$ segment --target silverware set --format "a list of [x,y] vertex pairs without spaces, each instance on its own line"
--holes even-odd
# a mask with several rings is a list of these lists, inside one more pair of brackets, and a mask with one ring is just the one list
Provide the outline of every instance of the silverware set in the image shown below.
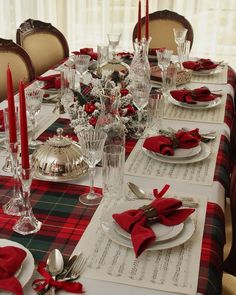
[[[61,253],[58,249],[53,249],[50,253],[47,260],[47,264],[46,267],[48,271],[52,276],[53,279],[59,281],[69,281],[75,280],[80,277],[85,268],[87,259],[82,253],[77,254],[79,255],[74,255],[66,262],[64,262],[64,259]],[[55,293],[55,288],[53,287],[49,287],[49,289],[43,294],[50,295],[54,295]]]

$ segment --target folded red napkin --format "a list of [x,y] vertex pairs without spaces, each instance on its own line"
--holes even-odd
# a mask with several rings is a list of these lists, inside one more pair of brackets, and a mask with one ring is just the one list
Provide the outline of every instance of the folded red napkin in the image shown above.
[[56,89],[60,89],[61,85],[60,74],[55,74],[47,76],[42,77],[42,76],[37,77],[37,80],[45,82],[45,85],[41,88],[44,89],[49,89],[53,88]]
[[203,58],[196,61],[189,61],[183,62],[183,64],[184,68],[194,70],[192,71],[208,70],[216,68],[219,64],[220,63],[215,63],[209,59],[205,59]]
[[190,131],[186,131],[180,130],[177,132],[172,134],[172,136],[163,135],[159,135],[147,138],[144,142],[143,147],[151,151],[165,155],[173,156],[174,154],[174,149],[177,148],[182,148],[187,149],[192,148],[196,146],[200,143],[201,137],[199,133],[199,129],[197,128],[195,129]]
[[72,53],[76,55],[83,55],[81,54],[85,55],[89,55],[91,58],[92,59],[97,60],[97,53],[93,51],[93,48],[81,48],[80,51],[73,51]]
[[26,252],[22,249],[12,246],[7,246],[5,247],[0,247],[0,289],[2,289],[13,293],[14,294],[19,295],[23,295],[23,292],[22,287],[17,278],[13,277],[16,272],[20,267],[26,256]]
[[206,87],[201,87],[193,90],[183,89],[176,90],[170,91],[171,96],[178,101],[187,103],[191,104],[195,104],[198,102],[204,102],[213,100],[218,97],[222,95],[220,94],[214,94]]
[[3,110],[0,110],[0,129],[1,133],[3,131],[5,131],[4,122],[4,117]]
[[162,198],[158,195],[162,194],[162,190],[157,196],[157,198],[148,205],[137,209],[133,209],[120,213],[113,214],[112,216],[119,226],[131,234],[131,238],[134,250],[136,257],[137,257],[153,242],[158,238],[155,234],[150,226],[150,224],[154,222],[158,222],[164,225],[170,226],[177,225],[181,223],[191,214],[196,210],[192,209],[179,209],[182,205],[181,201],[174,198]]

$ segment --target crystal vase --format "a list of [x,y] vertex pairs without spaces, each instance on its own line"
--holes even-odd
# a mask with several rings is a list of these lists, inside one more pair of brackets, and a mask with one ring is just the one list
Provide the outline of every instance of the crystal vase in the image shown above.
[[101,110],[100,116],[98,118],[95,128],[98,130],[102,130],[107,133],[107,138],[105,144],[106,145],[120,145],[125,146],[125,127],[121,120],[118,109],[119,107],[120,96],[116,93],[112,93],[112,89],[104,89],[104,93],[100,97],[102,109]]

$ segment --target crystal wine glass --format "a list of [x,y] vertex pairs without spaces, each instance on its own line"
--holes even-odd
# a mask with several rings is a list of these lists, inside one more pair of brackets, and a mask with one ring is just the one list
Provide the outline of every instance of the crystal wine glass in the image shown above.
[[101,200],[101,194],[95,193],[94,188],[95,165],[101,160],[102,156],[103,149],[107,135],[104,131],[101,130],[99,131],[95,129],[87,129],[89,130],[84,130],[77,133],[77,137],[78,137],[81,148],[83,158],[89,167],[90,185],[90,190],[88,194],[84,194],[79,197],[80,202],[86,205],[98,205]]
[[20,218],[13,227],[14,231],[20,234],[25,235],[31,234],[39,231],[41,227],[42,223],[36,219],[33,213],[29,198],[30,196],[30,190],[32,182],[32,176],[34,171],[33,167],[25,169],[21,167],[20,175],[21,185],[22,183],[23,199],[23,204],[21,212],[21,216]]
[[75,90],[75,69],[67,68],[66,68],[61,71],[61,102],[67,112],[68,112],[69,107],[74,103],[74,95],[72,90]]
[[131,91],[133,102],[138,110],[138,127],[136,133],[134,134],[133,135],[134,138],[140,138],[143,134],[144,128],[141,123],[142,121],[142,114],[143,110],[147,105],[149,100],[149,96],[150,90],[151,89],[150,84],[146,83],[145,82],[141,80],[136,80],[138,81],[133,81],[131,85]]
[[185,42],[186,38],[186,35],[188,30],[185,28],[173,28],[174,35],[176,44],[179,45]]
[[162,72],[162,87],[163,91],[166,91],[167,89],[167,85],[166,81],[167,73],[168,66],[170,65],[171,57],[173,53],[173,51],[169,50],[165,50],[161,51],[157,50],[156,53],[157,54],[158,66],[161,68]]
[[30,142],[29,145],[31,148],[35,148],[39,145],[43,143],[42,142],[38,140],[36,140],[35,136],[36,134],[35,133],[37,125],[37,121],[36,118],[39,113],[41,109],[42,100],[43,98],[44,92],[42,89],[38,88],[33,88],[31,89],[27,89],[25,90],[26,104],[27,111],[32,127],[32,137]]
[[78,55],[77,57],[76,55],[75,64],[75,68],[77,73],[79,74],[80,78],[80,83],[82,80],[82,78],[84,74],[88,69],[88,68],[90,61],[91,57],[88,55]]
[[117,62],[116,57],[115,59],[116,53],[116,48],[119,44],[121,36],[121,34],[119,33],[109,33],[107,34],[108,38],[109,44],[111,48],[112,52],[112,62]]
[[188,30],[185,28],[173,28],[173,29],[174,34],[175,42],[177,45],[177,52],[180,65],[182,66],[182,61],[185,49],[184,43],[185,45],[186,35]]

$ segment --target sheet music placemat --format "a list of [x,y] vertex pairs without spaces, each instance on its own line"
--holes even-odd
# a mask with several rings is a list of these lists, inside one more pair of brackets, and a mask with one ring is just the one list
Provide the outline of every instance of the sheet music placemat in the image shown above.
[[221,72],[217,74],[213,75],[201,76],[196,75],[192,75],[191,82],[203,83],[218,84],[227,84],[227,78],[228,66],[226,65],[224,65]]
[[200,122],[219,123],[223,123],[224,119],[226,103],[227,94],[226,93],[222,93],[221,102],[218,106],[215,107],[202,110],[197,110],[184,108],[180,106],[175,105],[166,99],[165,104],[163,117],[167,119],[184,120]]
[[108,200],[99,206],[94,215],[89,225],[75,249],[73,254],[78,254],[79,251],[83,252],[88,258],[87,266],[82,276],[87,278],[113,282],[152,289],[187,294],[196,295],[197,289],[202,240],[207,200],[205,196],[193,197],[200,204],[191,217],[195,225],[195,231],[192,237],[186,242],[179,246],[165,250],[155,251],[146,251],[136,259],[134,254],[133,249],[119,245],[108,238],[104,233],[100,224],[101,218],[105,212],[127,200],[115,201]]
[[142,151],[143,139],[139,140],[129,156],[125,164],[125,174],[153,178],[160,178],[180,181],[184,182],[197,184],[204,185],[212,185],[213,181],[216,162],[217,154],[219,146],[220,140],[219,134],[216,139],[206,144],[211,148],[211,153],[209,157],[202,161],[190,164],[172,164],[158,161],[148,156]]

